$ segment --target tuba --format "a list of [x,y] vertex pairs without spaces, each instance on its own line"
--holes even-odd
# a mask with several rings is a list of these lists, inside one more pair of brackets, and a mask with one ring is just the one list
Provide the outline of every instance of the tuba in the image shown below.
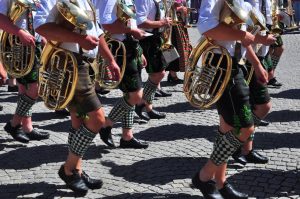
[[278,0],[272,0],[271,6],[272,8],[271,10],[272,24],[271,28],[270,33],[276,35],[274,36],[278,36],[282,34],[283,32],[284,31],[280,28],[279,23],[279,19],[278,15],[279,13],[278,4]]
[[[186,68],[184,76],[184,81],[183,88],[185,95],[192,106],[203,109],[208,108],[217,101],[222,95],[230,79],[232,66],[232,59],[230,54],[227,49],[221,46],[213,44],[213,40],[203,37],[202,37],[196,47],[192,51],[189,64]],[[234,26],[246,23],[250,26],[253,26],[253,22],[249,16],[249,12],[245,11],[237,1],[227,1],[225,0],[223,8],[220,15],[220,21],[233,27]],[[222,62],[227,64],[223,66]]]
[[[73,52],[63,49],[59,47],[60,43],[53,41],[48,41],[43,50],[41,57],[41,67],[39,71],[39,87],[38,92],[39,96],[43,99],[45,105],[50,109],[56,110],[63,109],[67,106],[72,99],[74,95],[77,82],[78,78],[78,67],[77,60]],[[56,23],[64,25],[69,28],[75,31],[84,31],[92,28],[92,22],[89,18],[87,14],[80,8],[68,0],[57,0],[56,7],[59,13]]]
[[[35,46],[26,46],[22,44],[17,36],[10,34],[6,32],[2,32],[0,40],[0,59],[2,62],[4,67],[9,75],[13,77],[18,78],[22,77],[28,74],[32,69],[34,64],[35,56]],[[14,24],[18,21],[20,17],[30,9],[34,8],[35,4],[27,0],[11,0],[11,4],[8,16]]]
[[[115,59],[118,64],[121,63],[119,66],[121,66],[120,71],[120,78],[118,81],[112,80],[109,69],[107,61],[98,53],[97,57],[96,58],[92,64],[92,68],[94,73],[92,79],[98,83],[101,88],[108,89],[113,89],[117,87],[121,82],[123,78],[125,72],[126,64],[126,49],[124,43],[115,39],[111,38],[111,37],[108,32],[105,35],[105,39],[108,46]],[[122,23],[127,25],[129,24],[131,19],[135,19],[137,17],[136,16],[135,12],[131,9],[125,4],[124,4],[119,0],[118,0],[116,5],[117,7],[117,17]]]

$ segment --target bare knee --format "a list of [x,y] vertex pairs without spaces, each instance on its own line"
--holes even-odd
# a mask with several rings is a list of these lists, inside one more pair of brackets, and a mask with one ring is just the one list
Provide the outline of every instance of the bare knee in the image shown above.
[[159,72],[150,74],[150,79],[153,83],[157,84],[161,83],[160,82],[164,77],[166,72],[164,71]]
[[143,95],[143,94],[142,90],[140,90],[135,92],[131,92],[129,93],[129,97],[128,101],[131,105],[135,105],[140,103],[142,99]]
[[96,111],[95,111],[88,113],[88,117],[90,117],[84,122],[85,124],[88,129],[95,133],[98,133],[101,128],[105,123],[105,118],[104,113],[102,108],[101,108]]
[[26,95],[33,99],[37,99],[38,97],[38,84],[36,83],[31,83],[33,84],[29,84],[29,87],[26,91]]
[[255,128],[253,124],[252,126],[244,128],[241,128],[240,131],[241,133],[239,137],[239,140],[243,142],[247,141],[250,136],[253,132],[254,132]]

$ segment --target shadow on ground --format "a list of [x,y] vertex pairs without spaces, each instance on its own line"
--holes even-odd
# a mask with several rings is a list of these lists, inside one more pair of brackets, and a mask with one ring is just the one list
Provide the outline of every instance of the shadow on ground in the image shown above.
[[[22,148],[18,148],[15,150],[0,155],[0,169],[13,169],[17,170],[22,169],[28,169],[37,167],[43,164],[51,163],[64,162],[66,159],[68,152],[68,146],[65,144],[58,144],[54,145],[47,146],[47,145],[27,148],[27,147]],[[97,159],[101,158],[101,154],[105,154],[109,153],[106,146],[102,146],[91,145],[85,155],[84,159]]]
[[271,94],[270,93],[271,97],[278,98],[295,99],[300,99],[300,89],[288,89],[290,90],[286,90],[278,93]]
[[271,122],[285,122],[300,121],[300,111],[286,110],[280,110],[278,111],[273,111],[269,113],[266,119]]
[[193,196],[186,194],[165,194],[147,193],[135,193],[131,194],[125,194],[114,196],[103,197],[100,199],[201,199],[204,197],[197,196]]
[[171,141],[185,139],[200,138],[204,138],[210,141],[213,141],[216,134],[215,132],[217,131],[217,126],[212,126],[190,125],[178,124],[174,123],[176,124],[165,125],[149,128],[134,135],[138,138],[145,140],[154,142],[165,141]]
[[205,163],[207,159],[205,158],[178,157],[164,157],[162,158],[154,158],[137,162],[131,165],[118,165],[113,162],[104,161],[100,162],[105,166],[110,167],[110,173],[114,176],[122,177],[127,181],[147,184],[154,185],[164,185],[177,179],[182,179],[191,178],[201,166]]

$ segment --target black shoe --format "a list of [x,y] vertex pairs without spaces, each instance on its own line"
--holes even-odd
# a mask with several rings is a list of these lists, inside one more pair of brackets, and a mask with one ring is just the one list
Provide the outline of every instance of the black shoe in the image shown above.
[[276,78],[275,77],[271,79],[270,79],[268,83],[267,84],[267,85],[279,88],[280,87],[282,86],[282,83],[278,82]]
[[179,84],[183,84],[184,81],[183,80],[178,78],[179,77],[175,78],[173,77],[169,74],[167,78],[167,81],[170,83]]
[[143,108],[145,107],[145,104],[141,104],[143,105],[136,105],[135,107],[135,111],[138,116],[142,119],[148,121],[150,120],[150,118],[146,112],[143,112]]
[[17,85],[15,86],[8,86],[8,90],[6,91],[11,92],[18,92],[18,86]]
[[269,124],[269,122],[265,120],[261,120],[259,124],[259,126],[268,126]]
[[2,111],[3,110],[3,106],[1,104],[0,106],[0,111]]
[[253,150],[252,150],[248,153],[250,154],[245,155],[245,159],[246,159],[248,163],[263,164],[269,163],[268,162],[268,158],[264,156]]
[[166,118],[166,114],[155,110],[153,109],[149,112],[147,112],[148,115],[150,119],[162,119]]
[[89,189],[100,189],[103,185],[103,181],[99,179],[94,179],[89,177],[88,174],[86,174],[83,170],[81,176],[81,177],[86,185]]
[[70,115],[69,111],[67,109],[63,109],[61,110],[55,110],[55,113],[60,116],[65,116],[65,117]]
[[31,132],[27,133],[26,134],[30,140],[41,140],[48,139],[49,137],[49,133],[45,132],[39,132],[39,131],[35,129],[34,128]]
[[131,140],[127,141],[125,141],[122,137],[120,140],[120,148],[126,148],[141,149],[143,148],[144,149],[148,148],[149,144],[147,142],[140,140],[137,139],[133,137]]
[[161,94],[161,97],[168,97],[172,96],[172,93],[169,93],[161,89],[160,90],[156,90]]
[[222,197],[220,193],[218,191],[215,185],[215,182],[211,180],[206,182],[202,182],[199,178],[199,173],[197,173],[192,179],[192,184],[201,191],[205,199],[222,199]]
[[103,142],[110,147],[116,148],[116,145],[115,145],[113,140],[111,131],[112,127],[109,126],[105,128],[101,128],[100,131],[100,137]]
[[159,89],[157,89],[155,93],[155,97],[162,97],[162,94],[161,94]]
[[8,133],[17,141],[24,143],[28,143],[30,139],[29,138],[25,132],[21,129],[21,125],[15,126],[17,127],[12,127],[10,122],[6,123],[6,124],[4,128],[4,130]]
[[224,199],[247,199],[248,197],[248,195],[244,193],[242,193],[234,189],[232,185],[227,182],[225,182],[223,188],[219,190],[220,194],[222,195]]
[[244,167],[247,163],[247,159],[246,161],[245,155],[244,157],[241,153],[241,151],[239,148],[237,151],[233,153],[232,157],[235,161],[236,162],[242,164]]
[[60,178],[65,182],[67,187],[73,191],[76,195],[81,196],[81,197],[86,195],[88,191],[88,188],[84,181],[81,177],[78,171],[79,170],[73,170],[71,176],[67,176],[64,171],[64,166],[62,165],[58,173]]

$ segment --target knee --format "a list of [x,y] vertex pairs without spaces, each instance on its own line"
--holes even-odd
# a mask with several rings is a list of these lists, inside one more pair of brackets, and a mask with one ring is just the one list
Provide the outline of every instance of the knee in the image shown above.
[[241,131],[241,135],[239,136],[239,140],[243,142],[246,142],[251,135],[254,131],[255,130],[254,125],[251,126],[246,128],[242,128]]
[[93,126],[93,129],[90,130],[96,131],[96,132],[100,130],[100,129],[105,123],[105,119],[104,115],[102,111],[100,111],[101,109],[98,110],[91,113],[89,113],[89,118],[87,123],[91,125],[88,126]]
[[154,73],[150,75],[150,79],[153,83],[157,84],[160,83],[160,82],[164,77],[166,73],[165,71],[161,71],[161,72]]
[[129,101],[131,105],[135,105],[140,103],[142,99],[143,95],[143,93],[141,89],[140,91],[139,91],[132,93],[128,94],[130,95]]
[[26,95],[33,99],[37,99],[38,97],[38,84],[36,83],[32,83],[34,84],[30,84],[28,89],[26,91]]
[[267,102],[269,103],[265,104],[265,108],[264,109],[266,114],[270,111],[272,107],[272,103],[271,102]]

